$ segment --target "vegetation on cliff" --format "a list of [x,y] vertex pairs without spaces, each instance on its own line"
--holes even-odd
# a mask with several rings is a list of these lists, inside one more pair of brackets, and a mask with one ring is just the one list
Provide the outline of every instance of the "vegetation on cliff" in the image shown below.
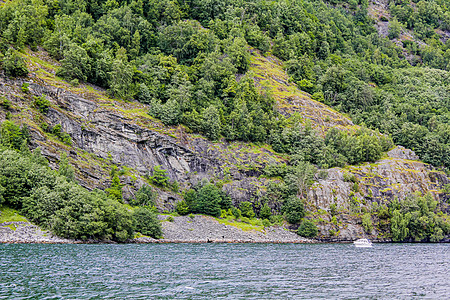
[[[423,161],[445,169],[450,166],[449,86],[450,47],[446,34],[450,28],[449,10],[445,2],[422,0],[415,5],[404,1],[393,1],[384,15],[372,15],[369,1],[277,1],[247,0],[205,1],[137,0],[129,1],[16,0],[0,3],[0,63],[5,75],[12,77],[28,75],[26,63],[20,52],[26,47],[43,47],[59,64],[56,74],[76,86],[80,83],[90,83],[107,89],[110,96],[128,101],[135,99],[149,106],[147,113],[167,126],[179,126],[184,133],[200,133],[211,141],[239,141],[270,145],[274,151],[284,156],[286,164],[266,167],[263,173],[270,181],[264,194],[257,202],[243,202],[233,212],[249,217],[256,215],[268,219],[274,214],[283,214],[287,221],[300,226],[299,233],[307,236],[315,234],[314,224],[305,220],[305,199],[312,182],[322,175],[317,170],[379,160],[395,143],[413,149]],[[123,240],[130,236],[135,228],[132,215],[123,205],[122,186],[115,168],[111,173],[111,186],[103,192],[88,192],[76,185],[63,157],[59,174],[54,179],[11,190],[5,184],[0,191],[8,205],[24,210],[29,217],[62,235],[80,238],[108,238]],[[290,78],[283,85],[301,89],[308,100],[320,102],[348,115],[358,127],[349,122],[331,129],[308,115],[287,112],[273,90],[261,83],[261,77],[271,77],[255,67],[261,55],[278,57]],[[201,213],[220,216],[223,210],[232,209],[232,201],[222,190],[221,183],[203,182],[184,191],[184,201],[179,202],[176,209],[180,214]],[[2,157],[12,156],[8,163],[20,161],[47,174],[54,174],[41,162],[34,162],[27,150],[27,127],[20,128],[6,120],[2,126]],[[89,232],[64,227],[83,228],[57,219],[58,213],[70,216],[71,199],[55,193],[69,190],[101,214],[115,214],[118,224],[112,223],[109,215],[84,219],[89,210],[74,217],[75,225],[82,219],[90,224]],[[437,237],[442,235],[434,231],[420,234],[409,227],[411,210],[394,209],[390,216],[392,233],[397,240]],[[179,191],[178,182],[169,182],[166,170],[156,166],[147,182],[163,190]],[[64,132],[59,124],[54,126],[41,122],[41,129],[67,146],[73,144],[70,135]],[[155,193],[142,189],[130,203],[145,206],[154,204]],[[49,213],[49,207],[36,212],[42,200],[64,198],[57,212]],[[43,116],[48,113],[50,102],[44,97],[35,97],[32,106]],[[156,236],[160,234],[153,226],[154,218],[146,218],[153,223],[139,228]],[[377,25],[389,20],[388,34],[377,32]],[[11,118],[10,104],[6,97],[0,103],[7,112],[4,117]],[[144,220],[149,212],[138,209],[134,220]],[[363,221],[365,229],[370,227],[370,218],[366,215]],[[358,193],[358,184],[354,181],[353,194]],[[438,227],[447,235],[447,227]],[[18,164],[10,169],[25,167]],[[114,207],[110,213],[105,207]]]
[[31,221],[63,237],[75,239],[113,240],[122,242],[133,237],[135,230],[153,237],[161,237],[161,226],[154,212],[147,207],[141,207],[132,212],[119,202],[117,193],[106,193],[100,190],[88,191],[73,181],[73,170],[67,163],[67,158],[63,156],[60,163],[58,172],[51,170],[48,165],[48,161],[42,156],[39,147],[31,153],[27,146],[27,132],[26,127],[20,128],[12,122],[6,121],[1,124],[0,165],[0,204],[19,210]]

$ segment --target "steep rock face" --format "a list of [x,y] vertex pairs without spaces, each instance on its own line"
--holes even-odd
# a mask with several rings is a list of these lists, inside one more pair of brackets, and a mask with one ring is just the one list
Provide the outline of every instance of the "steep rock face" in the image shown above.
[[[367,163],[360,166],[349,166],[343,169],[339,168],[329,169],[327,178],[318,180],[308,192],[308,205],[310,210],[329,213],[321,216],[324,221],[320,225],[322,236],[329,236],[331,231],[338,234],[332,239],[341,240],[349,240],[366,235],[361,225],[360,214],[371,210],[373,206],[386,205],[396,198],[403,199],[417,192],[421,194],[430,193],[437,200],[443,200],[444,195],[439,192],[445,184],[450,182],[447,176],[442,172],[435,169],[430,165],[417,161],[417,157],[413,151],[398,146],[387,153],[388,157],[371,164]],[[332,206],[337,210],[335,224],[331,223]],[[374,238],[379,238],[378,233],[375,229],[370,235]]]
[[[78,171],[77,176],[80,183],[87,188],[106,188],[110,185],[109,171],[112,165],[128,168],[132,176],[121,176],[121,182],[125,183],[124,194],[127,199],[132,198],[136,190],[145,183],[145,177],[151,174],[152,168],[158,165],[167,170],[171,181],[178,181],[182,190],[206,178],[211,181],[224,180],[224,188],[232,197],[236,203],[252,199],[262,184],[258,177],[261,173],[261,169],[268,163],[276,163],[282,160],[269,149],[259,148],[241,143],[213,143],[198,136],[187,135],[182,129],[165,128],[157,121],[145,114],[146,107],[136,102],[128,103],[110,100],[106,103],[91,93],[76,94],[65,89],[49,85],[44,82],[17,81],[13,81],[0,77],[0,85],[9,92],[9,96],[17,106],[34,115],[26,115],[23,120],[29,125],[32,136],[32,146],[41,148],[43,154],[50,160],[52,167],[56,168],[62,151],[68,152],[72,162]],[[38,125],[35,119],[53,126],[60,124],[63,131],[69,134],[72,140],[71,146],[53,141]],[[34,96],[45,96],[52,104],[45,116],[39,116],[34,110],[28,110]],[[178,194],[160,190],[158,206],[162,210],[172,210],[176,202],[181,199]],[[26,98],[21,93],[21,86],[25,82],[29,84]],[[239,189],[225,187],[239,185]],[[137,110],[141,110],[138,115],[131,114]]]
[[[431,166],[422,162],[408,159],[417,157],[412,151],[399,146],[387,153],[389,157],[381,160],[373,164],[364,164],[360,166],[350,166],[345,169],[338,168],[328,169],[328,178],[319,180],[313,185],[308,194],[309,201],[319,209],[329,210],[330,205],[334,203],[339,207],[346,209],[350,208],[350,198],[355,197],[361,202],[361,206],[370,204],[374,202],[380,203],[393,200],[396,197],[402,199],[411,194],[418,192],[422,194],[430,192],[436,197],[439,197],[438,190],[442,189],[443,185],[449,183],[447,176],[442,172],[436,170]],[[408,156],[404,153],[410,153]]]

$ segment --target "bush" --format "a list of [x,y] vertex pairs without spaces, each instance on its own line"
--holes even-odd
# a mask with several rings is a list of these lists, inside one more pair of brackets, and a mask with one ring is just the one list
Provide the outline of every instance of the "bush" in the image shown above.
[[22,92],[24,93],[28,93],[29,91],[29,83],[25,82],[24,82],[21,87]]
[[318,230],[316,226],[313,222],[308,220],[304,220],[300,226],[297,231],[298,235],[303,236],[301,237],[313,238],[317,236],[318,232]]
[[157,165],[153,167],[153,175],[150,179],[152,183],[158,186],[163,187],[167,187],[169,182],[169,178],[167,173],[168,171],[164,169],[161,168],[161,166]]
[[291,196],[291,197],[287,199],[282,208],[282,211],[285,213],[286,219],[289,223],[294,224],[299,223],[302,218],[303,218],[305,214],[304,209],[304,205],[302,200],[295,196]]
[[141,234],[149,236],[153,238],[162,238],[162,231],[161,224],[157,217],[155,213],[148,209],[143,207],[141,207],[134,210],[133,217],[135,224],[136,231],[140,232]]
[[271,209],[266,202],[263,207],[261,209],[259,215],[260,218],[265,219],[269,219],[272,214],[272,210]]
[[1,106],[5,109],[10,109],[12,105],[11,101],[7,98],[5,97],[1,97],[0,100],[0,106]]
[[197,193],[196,199],[192,205],[191,210],[196,213],[201,213],[218,217],[221,215],[220,201],[222,200],[219,189],[213,185],[208,183],[199,189]]
[[183,201],[179,201],[176,205],[176,210],[178,214],[183,215],[187,215],[190,211],[189,207],[186,202],[185,200],[181,200]]
[[243,202],[241,202],[239,207],[241,211],[242,215],[243,216],[248,218],[252,218],[256,215],[255,214],[253,210],[253,206],[251,202],[245,201]]
[[0,127],[0,141],[2,145],[8,148],[18,150],[19,150],[28,144],[28,130],[26,126],[24,126],[21,128],[13,122],[9,121],[4,121]]
[[268,219],[264,219],[262,222],[263,226],[266,227],[270,227],[271,225],[270,221]]
[[157,197],[157,193],[149,186],[147,185],[143,185],[138,191],[136,194],[135,198],[131,200],[130,204],[132,205],[139,206],[144,206],[151,207],[155,206],[155,201]]
[[41,113],[45,114],[47,113],[50,106],[50,101],[43,95],[39,97],[34,96],[34,105]]
[[367,233],[370,233],[372,230],[373,226],[371,216],[369,213],[365,213],[362,217],[362,225],[364,229]]
[[18,53],[18,52],[11,49],[9,49],[6,54],[3,63],[3,69],[5,70],[5,74],[8,76],[13,77],[18,77],[27,76],[28,74],[28,70],[26,64],[24,60]]
[[232,210],[232,213],[235,218],[238,219],[242,217],[242,214],[240,209],[234,207],[230,210]]
[[132,214],[122,205],[109,199],[103,191],[95,190],[90,192],[72,181],[67,181],[66,177],[60,175],[56,172],[51,170],[39,160],[38,153],[34,155],[3,149],[0,153],[0,189],[6,205],[17,209],[21,209],[23,214],[31,221],[56,234],[63,237],[77,239],[110,239],[118,241],[124,241],[132,236],[134,229]]

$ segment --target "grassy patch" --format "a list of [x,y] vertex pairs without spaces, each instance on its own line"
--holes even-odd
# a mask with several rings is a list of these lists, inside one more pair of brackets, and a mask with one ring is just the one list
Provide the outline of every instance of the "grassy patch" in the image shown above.
[[253,230],[263,232],[264,230],[264,226],[262,225],[262,221],[258,219],[249,219],[249,223],[243,222],[236,220],[232,217],[227,217],[226,219],[214,218],[221,224],[228,225],[236,227],[244,231],[251,231]]
[[[15,210],[5,206],[0,206],[0,213],[1,211],[0,219],[0,223],[9,222],[20,222],[20,221],[24,222],[28,222],[28,220],[23,216],[18,213],[19,212]],[[16,228],[12,229],[15,230],[15,229]]]

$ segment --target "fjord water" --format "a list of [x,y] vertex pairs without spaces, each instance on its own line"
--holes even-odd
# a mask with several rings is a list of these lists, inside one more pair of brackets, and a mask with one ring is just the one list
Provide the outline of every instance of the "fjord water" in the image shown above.
[[422,298],[445,299],[450,295],[450,244],[375,244],[373,248],[356,248],[350,244],[328,244],[306,245],[284,244],[158,244],[136,245],[84,245],[0,244],[0,299],[222,299],[294,299],[331,298]]

